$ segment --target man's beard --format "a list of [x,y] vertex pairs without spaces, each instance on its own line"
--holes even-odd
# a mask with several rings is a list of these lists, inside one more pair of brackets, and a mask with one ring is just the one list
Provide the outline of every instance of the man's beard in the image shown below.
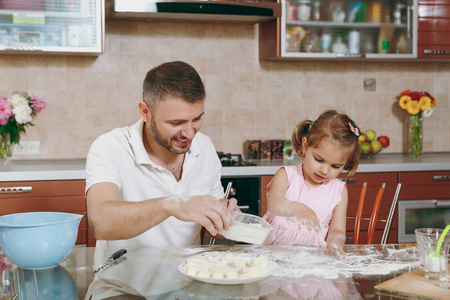
[[154,120],[154,119],[153,115],[150,122],[150,132],[155,141],[164,148],[170,152],[174,154],[183,154],[189,151],[190,145],[184,150],[178,151],[172,147],[170,143],[172,139],[164,139],[158,129]]

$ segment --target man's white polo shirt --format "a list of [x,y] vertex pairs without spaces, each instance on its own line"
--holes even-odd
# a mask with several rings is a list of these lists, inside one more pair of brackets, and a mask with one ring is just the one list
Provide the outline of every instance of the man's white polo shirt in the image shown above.
[[[153,162],[144,148],[142,137],[144,123],[142,119],[132,126],[117,129],[102,135],[94,141],[89,151],[86,166],[86,193],[93,184],[104,182],[110,182],[116,184],[120,189],[122,201],[137,202],[150,199],[175,195],[182,196],[204,195],[209,194],[219,199],[225,195],[220,180],[222,166],[210,138],[203,134],[198,132],[192,141],[191,146],[185,157],[181,179],[178,182],[171,172]],[[105,249],[105,258],[110,255],[112,250],[122,248],[148,246],[177,245],[185,245],[200,244],[200,231],[201,227],[198,223],[180,221],[174,217],[169,218],[137,237],[125,240],[107,241],[101,240],[97,241],[97,248],[101,247]]]

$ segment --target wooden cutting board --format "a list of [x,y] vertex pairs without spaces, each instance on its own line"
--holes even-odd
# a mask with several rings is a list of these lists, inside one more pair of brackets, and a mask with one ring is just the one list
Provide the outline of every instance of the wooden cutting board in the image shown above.
[[441,282],[438,280],[432,280],[425,278],[425,273],[424,268],[421,268],[394,278],[375,286],[375,291],[377,294],[394,296],[402,298],[421,299],[450,299],[450,289],[440,287]]

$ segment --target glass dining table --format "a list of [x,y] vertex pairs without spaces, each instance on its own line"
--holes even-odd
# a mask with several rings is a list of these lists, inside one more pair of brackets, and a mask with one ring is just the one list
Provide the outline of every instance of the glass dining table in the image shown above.
[[[178,246],[151,248],[127,249],[127,253],[116,261],[108,268],[94,274],[94,247],[75,246],[69,256],[56,267],[42,270],[24,270],[10,264],[10,283],[8,289],[3,289],[3,299],[59,299],[226,299],[386,299],[397,299],[375,289],[376,285],[421,267],[414,244],[362,245],[345,245],[346,257],[339,258],[318,247],[234,244],[236,245],[189,246]],[[222,280],[210,283],[199,281],[193,276],[186,276],[180,267],[191,257],[221,256],[229,253],[236,257],[265,257],[272,264],[270,270],[257,280],[243,280],[228,284]]]

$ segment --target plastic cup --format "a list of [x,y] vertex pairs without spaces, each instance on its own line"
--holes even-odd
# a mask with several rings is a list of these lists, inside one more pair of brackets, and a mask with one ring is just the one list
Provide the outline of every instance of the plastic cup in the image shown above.
[[436,247],[434,246],[435,247],[430,246],[425,248],[425,277],[429,279],[435,279],[435,280],[440,278],[440,269],[442,262],[442,257],[440,256],[436,257],[429,254],[435,254]]

